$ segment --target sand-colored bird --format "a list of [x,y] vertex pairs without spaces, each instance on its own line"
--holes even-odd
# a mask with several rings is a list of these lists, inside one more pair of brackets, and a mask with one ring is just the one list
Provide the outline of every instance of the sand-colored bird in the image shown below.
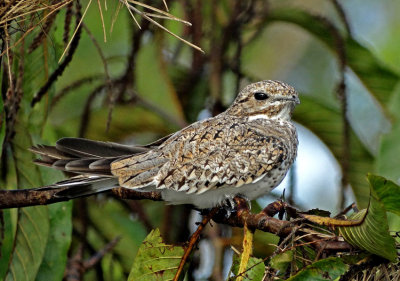
[[39,145],[30,149],[42,157],[34,162],[39,164],[79,175],[55,184],[50,187],[69,187],[57,195],[71,198],[101,192],[119,186],[140,191],[160,191],[163,199],[172,204],[192,204],[199,208],[208,208],[223,204],[238,195],[252,200],[268,193],[282,181],[296,157],[298,143],[296,130],[291,120],[292,111],[299,102],[298,94],[293,87],[281,82],[268,80],[251,84],[241,90],[234,102],[226,111],[214,117],[194,123],[153,143],[142,146],[134,146],[76,138],[62,138],[53,146]]

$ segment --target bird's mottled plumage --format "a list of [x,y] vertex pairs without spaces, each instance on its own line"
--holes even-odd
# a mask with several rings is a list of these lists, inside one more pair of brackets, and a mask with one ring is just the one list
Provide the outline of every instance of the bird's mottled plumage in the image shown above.
[[117,186],[135,189],[139,191],[161,190],[163,199],[173,204],[193,204],[200,208],[213,207],[237,195],[242,195],[251,200],[268,193],[281,182],[296,157],[297,147],[297,137],[295,128],[290,119],[292,111],[299,101],[297,92],[290,86],[281,82],[268,80],[255,83],[243,88],[229,109],[217,116],[193,124],[173,134],[147,146],[130,146],[70,138],[62,139],[54,146],[40,146],[32,148],[34,152],[43,155],[37,163],[82,175],[55,185],[57,186],[71,186],[71,192],[65,191],[60,196],[74,196],[102,191]]

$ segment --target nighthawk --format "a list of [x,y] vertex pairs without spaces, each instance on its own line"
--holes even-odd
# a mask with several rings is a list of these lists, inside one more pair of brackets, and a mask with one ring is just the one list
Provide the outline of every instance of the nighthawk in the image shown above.
[[179,131],[150,144],[142,146],[133,146],[75,138],[62,138],[53,146],[39,145],[30,149],[41,156],[35,163],[78,175],[50,187],[68,187],[58,196],[74,197],[102,192],[117,186],[142,191],[160,191],[163,199],[171,204],[192,204],[199,208],[208,208],[223,204],[237,195],[252,200],[268,193],[282,181],[296,156],[298,143],[296,130],[290,119],[293,110],[299,102],[298,94],[293,87],[278,81],[267,80],[251,84],[240,91],[233,104],[224,112],[214,117],[194,123]]

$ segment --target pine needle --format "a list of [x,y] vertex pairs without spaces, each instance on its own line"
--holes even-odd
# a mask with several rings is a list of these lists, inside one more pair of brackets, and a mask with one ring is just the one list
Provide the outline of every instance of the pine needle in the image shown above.
[[120,2],[118,2],[118,5],[116,10],[113,16],[110,28],[110,34],[112,33],[114,25],[118,17],[118,15],[123,4]]
[[169,13],[154,7],[134,0],[126,0],[124,1],[128,1],[128,2],[142,7],[163,15],[165,15],[165,16],[185,24],[189,26],[193,25],[190,22],[180,19]]
[[140,30],[141,28],[141,26],[140,25],[133,14],[130,8],[130,6],[128,2],[126,1],[128,0],[124,0],[124,3],[128,10],[131,16],[137,25]]
[[[74,0],[66,0],[65,2],[61,2],[56,4],[50,7],[54,9],[52,10],[46,15],[37,23],[33,25],[21,35],[21,37],[13,45],[8,47],[8,49],[4,50],[0,55],[1,56],[3,56],[9,48],[10,49],[11,49],[18,45],[25,37],[37,27],[41,25],[47,18],[58,10],[72,2]],[[25,15],[30,14],[33,12],[28,12],[30,13],[25,13]],[[1,22],[0,21],[0,26],[4,25]],[[20,16],[19,14],[18,16],[14,18],[19,18]],[[20,2],[24,2],[26,1],[22,1]],[[5,21],[8,22],[8,21],[9,20]]]
[[[130,10],[138,14],[155,25],[163,30],[191,47],[203,53],[205,52],[199,47],[184,39],[171,31],[153,19],[145,12],[143,12],[138,9],[132,5],[126,4],[125,5],[127,6],[128,10]],[[189,22],[185,21],[174,16],[168,13],[150,6],[133,0],[119,0],[122,1],[126,2],[128,1],[133,4],[158,12],[165,16],[169,17],[172,20],[176,20],[180,22],[184,23],[188,25],[192,25]]]
[[168,4],[167,6],[166,0],[163,0],[163,1],[166,11],[169,11]]
[[59,63],[60,63],[62,59],[66,53],[66,52],[69,48],[70,45],[78,30],[90,6],[92,2],[92,0],[89,0],[89,2],[76,28],[75,29],[73,34],[65,49],[60,58],[58,62]]
[[102,24],[103,34],[104,38],[104,42],[107,42],[106,33],[104,21],[103,14],[101,6],[100,0],[97,0],[100,16]]

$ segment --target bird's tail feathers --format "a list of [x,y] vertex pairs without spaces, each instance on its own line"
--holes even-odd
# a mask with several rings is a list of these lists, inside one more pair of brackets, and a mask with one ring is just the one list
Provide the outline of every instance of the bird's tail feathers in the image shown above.
[[149,148],[138,146],[131,146],[108,142],[103,142],[77,138],[64,138],[57,141],[55,146],[40,145],[29,148],[31,151],[41,156],[41,158],[34,161],[36,164],[44,166],[50,167],[70,173],[103,176],[111,176],[110,164],[115,160],[137,154],[143,153],[150,150]]
[[54,195],[55,197],[72,199],[75,198],[92,195],[106,191],[118,186],[118,179],[111,177],[96,176],[86,177],[78,176],[67,180],[61,181],[50,186],[50,188],[61,188],[61,190]]

